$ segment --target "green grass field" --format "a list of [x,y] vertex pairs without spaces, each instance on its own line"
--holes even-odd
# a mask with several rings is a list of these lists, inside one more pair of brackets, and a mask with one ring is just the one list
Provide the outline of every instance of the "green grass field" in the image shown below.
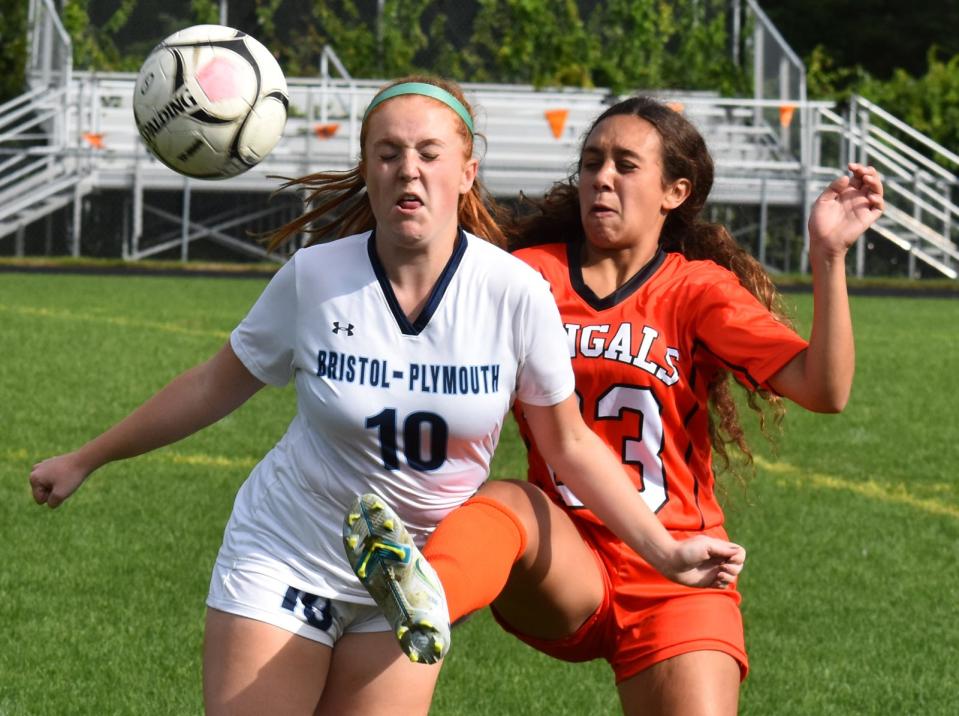
[[[255,461],[281,436],[294,409],[293,391],[266,390],[218,425],[174,446],[102,470],[57,512],[35,507],[26,480],[33,461],[74,447],[120,418],[175,374],[215,352],[261,290],[264,280],[0,274],[0,714],[200,714],[200,649],[206,582],[236,490]],[[727,502],[730,533],[750,551],[741,585],[752,671],[742,690],[742,714],[953,714],[959,712],[959,439],[956,394],[959,383],[959,299],[854,298],[859,368],[850,406],[842,416],[814,416],[792,407],[776,449],[754,436],[758,467],[744,491],[731,482]],[[500,632],[485,613],[456,630],[432,714],[618,714],[612,679],[604,663],[572,665],[551,661]],[[521,474],[522,448],[510,431],[494,465],[497,476]],[[803,331],[808,324],[811,299],[789,295]]]

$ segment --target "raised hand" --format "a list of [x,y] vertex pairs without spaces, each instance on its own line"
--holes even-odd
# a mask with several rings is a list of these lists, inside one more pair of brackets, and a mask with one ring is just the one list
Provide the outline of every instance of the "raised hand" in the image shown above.
[[847,166],[852,175],[843,175],[832,182],[818,198],[814,204],[809,218],[810,252],[828,258],[844,256],[849,247],[879,218],[884,208],[883,187],[877,171],[874,167],[851,163]]

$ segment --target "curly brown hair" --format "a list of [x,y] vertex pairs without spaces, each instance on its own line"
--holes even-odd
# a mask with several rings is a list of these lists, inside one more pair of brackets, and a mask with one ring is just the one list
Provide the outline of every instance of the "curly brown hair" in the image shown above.
[[[594,121],[584,136],[584,144],[594,129],[607,118],[619,115],[636,116],[650,123],[658,132],[661,142],[664,187],[682,177],[690,182],[690,194],[680,206],[668,213],[660,237],[660,247],[667,252],[677,252],[692,260],[710,260],[732,271],[743,285],[782,323],[790,325],[774,284],[760,263],[739,245],[723,225],[706,222],[701,216],[714,180],[713,161],[702,136],[689,120],[658,100],[647,97],[632,97],[611,106]],[[506,230],[511,249],[554,242],[561,236],[577,241],[585,241],[581,222],[577,166],[573,174],[550,189],[541,200],[524,199],[522,211],[515,212]],[[752,463],[752,453],[747,443],[732,391],[730,372],[719,371],[708,388],[709,430],[712,445],[725,470],[731,466],[728,445],[735,444],[747,464]],[[758,393],[747,392],[747,404],[757,413],[763,434],[768,437],[767,407],[775,424],[780,424],[786,410],[780,397],[761,389]]]
[[[270,234],[267,248],[272,251],[285,244],[298,233],[306,233],[311,237],[307,245],[327,239],[336,238],[374,229],[375,223],[361,169],[366,160],[365,149],[370,112],[363,120],[360,133],[360,157],[357,166],[345,171],[322,171],[285,181],[278,191],[293,189],[303,192],[307,211]],[[463,229],[501,247],[506,245],[505,236],[497,220],[498,208],[478,177],[469,192],[460,198],[458,210],[458,223]],[[435,85],[452,94],[473,117],[474,113],[458,84],[445,79],[423,75],[410,75],[391,82],[381,88],[380,92],[400,83],[415,82]],[[464,141],[466,158],[472,156],[474,147],[474,136],[463,122],[459,122],[459,131]]]

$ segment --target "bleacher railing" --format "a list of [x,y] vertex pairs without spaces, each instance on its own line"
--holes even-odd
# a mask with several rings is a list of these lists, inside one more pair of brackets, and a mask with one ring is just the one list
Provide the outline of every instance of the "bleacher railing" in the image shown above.
[[[877,109],[858,100],[854,117],[839,115],[831,102],[806,102],[787,114],[778,100],[724,98],[704,93],[659,93],[659,97],[678,106],[701,129],[717,162],[717,179],[713,202],[803,206],[852,158],[869,160],[890,177],[890,191],[904,200],[891,204],[944,237],[936,252],[925,229],[887,228],[885,236],[907,250],[918,249],[914,256],[950,276],[957,208],[946,190],[955,185],[955,176],[928,158],[932,149],[948,158],[948,149],[936,146],[921,152],[892,137],[889,119],[879,123]],[[186,180],[152,159],[140,141],[132,121],[132,74],[99,74],[76,72],[69,90],[62,96],[47,95],[49,105],[40,126],[60,115],[64,124],[59,157],[96,172],[97,186],[112,188],[139,186],[171,190],[270,191],[280,183],[268,176],[298,176],[320,168],[347,169],[359,155],[359,129],[363,110],[382,81],[332,78],[321,81],[290,78],[291,112],[283,140],[260,166],[225,183]],[[611,100],[605,91],[538,92],[526,86],[465,85],[467,96],[479,108],[478,126],[487,143],[480,145],[482,180],[499,196],[540,193],[572,170],[579,141],[593,119]],[[799,152],[780,141],[783,128],[808,136],[810,162],[803,163]]]
[[[959,155],[940,145],[863,97],[853,96],[843,115],[824,108],[813,117],[814,154],[816,161],[810,171],[822,176],[834,166],[843,166],[850,161],[875,165],[883,175],[887,208],[884,216],[873,230],[908,253],[907,275],[917,275],[916,261],[921,261],[947,277],[959,278],[959,205],[955,202],[959,188],[959,176],[945,167],[944,162],[959,167]],[[865,242],[858,242],[856,250],[856,274],[865,275]]]
[[[16,253],[22,253],[23,228],[33,220],[67,205],[72,200],[75,206],[75,218],[79,208],[78,198],[86,190],[82,183],[91,170],[90,164],[74,153],[68,152],[70,127],[76,123],[77,104],[70,101],[73,87],[72,43],[51,0],[30,0],[28,19],[28,48],[26,74],[28,89],[24,94],[0,106],[0,235],[15,232]],[[75,235],[71,248],[72,255],[80,255],[79,237]]]
[[52,0],[30,0],[28,15],[28,26],[29,30],[27,75],[30,86],[64,87],[70,84],[72,69],[72,42],[62,23]]
[[[31,0],[30,92],[0,107],[0,238],[6,233],[3,217],[22,210],[25,203],[41,203],[50,192],[66,193],[74,181],[73,251],[80,253],[78,205],[83,180],[99,188],[132,190],[131,236],[123,244],[125,257],[139,258],[156,252],[142,243],[143,215],[155,209],[143,203],[143,190],[183,191],[185,206],[180,233],[185,258],[187,243],[200,235],[224,237],[222,218],[205,229],[189,218],[189,192],[231,191],[268,192],[280,186],[276,177],[293,177],[322,169],[347,169],[358,159],[361,113],[384,80],[351,78],[332,50],[324,51],[320,78],[289,78],[290,114],[283,139],[267,159],[248,173],[222,183],[187,179],[171,171],[148,154],[132,122],[133,73],[74,72],[70,60],[70,43],[50,0]],[[959,158],[866,100],[856,97],[844,115],[830,102],[810,102],[805,96],[805,68],[755,3],[746,0],[751,56],[757,78],[754,98],[724,98],[708,92],[651,92],[680,110],[700,128],[716,160],[717,174],[711,202],[760,206],[757,248],[764,263],[769,206],[801,206],[804,231],[811,200],[852,159],[876,164],[887,178],[889,212],[875,231],[909,253],[911,276],[916,259],[953,278],[959,265],[955,174],[934,161],[934,157],[959,165]],[[594,118],[616,99],[603,89],[539,91],[529,86],[464,84],[464,90],[478,110],[480,177],[496,196],[538,195],[573,170],[579,141]],[[856,271],[864,272],[863,242],[859,242]],[[806,236],[800,262],[804,271],[809,242]],[[177,237],[165,234],[163,246]]]

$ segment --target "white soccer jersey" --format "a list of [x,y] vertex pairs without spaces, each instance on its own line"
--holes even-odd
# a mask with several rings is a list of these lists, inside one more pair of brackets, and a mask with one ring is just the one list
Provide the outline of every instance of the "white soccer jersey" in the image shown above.
[[566,336],[547,283],[524,263],[485,241],[461,232],[453,255],[417,321],[411,324],[401,311],[368,232],[298,251],[276,275],[230,339],[239,360],[261,381],[279,386],[295,379],[298,410],[284,437],[253,471],[239,491],[218,559],[229,565],[270,574],[310,593],[364,603],[373,603],[347,564],[341,541],[341,523],[356,494],[372,491],[381,495],[398,513],[419,545],[444,515],[470,497],[485,479],[506,413],[514,398],[535,405],[555,405],[573,392],[574,380],[566,349]]

